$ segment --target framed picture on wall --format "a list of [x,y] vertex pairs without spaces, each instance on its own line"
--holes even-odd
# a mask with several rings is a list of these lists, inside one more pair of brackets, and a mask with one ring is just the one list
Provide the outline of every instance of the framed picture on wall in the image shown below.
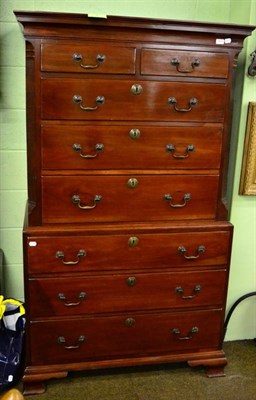
[[244,149],[242,167],[239,194],[244,195],[256,195],[256,102],[249,102],[248,111]]

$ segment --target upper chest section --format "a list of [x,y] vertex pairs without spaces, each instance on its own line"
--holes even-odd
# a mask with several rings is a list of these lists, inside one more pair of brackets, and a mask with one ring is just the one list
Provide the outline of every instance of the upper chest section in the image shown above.
[[148,78],[158,76],[163,78],[222,79],[227,79],[234,59],[241,49],[243,44],[243,39],[251,33],[253,27],[236,25],[205,23],[186,21],[163,20],[109,16],[105,19],[95,19],[82,14],[41,13],[15,12],[18,21],[22,23],[24,29],[23,33],[28,42],[32,42],[35,47],[35,57],[38,61],[38,66],[44,73],[79,73],[85,75],[96,76],[100,74],[113,75],[139,75]]

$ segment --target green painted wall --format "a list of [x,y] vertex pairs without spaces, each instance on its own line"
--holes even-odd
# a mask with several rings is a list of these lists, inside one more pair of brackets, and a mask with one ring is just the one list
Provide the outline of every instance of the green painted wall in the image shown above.
[[[251,60],[250,55],[256,48],[256,30],[249,40],[246,40],[245,47],[239,58],[238,71],[238,77],[241,83],[241,98],[235,101],[234,118],[238,126],[237,152],[233,146],[232,156],[235,160],[234,167],[234,181],[231,214],[231,222],[235,225],[231,268],[228,298],[228,306],[232,305],[240,296],[249,292],[256,291],[256,196],[242,196],[238,194],[239,190],[240,176],[242,160],[248,105],[249,101],[256,101],[256,78],[248,77],[241,67],[241,63],[245,63],[245,70],[246,72]],[[240,304],[234,313],[228,327],[227,339],[246,338],[256,337],[256,297],[251,297]],[[256,26],[256,0],[251,0],[251,8],[246,9],[246,17],[244,14],[244,22]],[[244,4],[247,6],[249,2],[242,2],[243,7],[237,7],[237,1],[233,1],[234,6],[231,16],[231,22],[238,22],[241,14],[244,10]],[[241,111],[240,116],[237,109],[238,104]],[[240,86],[239,81],[236,86]],[[235,117],[238,114],[240,118]]]
[[[131,0],[127,1],[114,0],[0,0],[0,36],[1,42],[0,49],[1,53],[0,58],[1,65],[0,76],[0,116],[1,130],[0,153],[1,170],[0,181],[0,248],[4,249],[5,259],[5,295],[23,299],[22,248],[22,229],[26,198],[26,150],[25,127],[25,73],[24,42],[22,34],[13,14],[13,10],[31,10],[72,12],[162,18],[248,24],[256,25],[256,0]],[[234,129],[234,140],[232,146],[232,157],[231,161],[232,169],[230,176],[234,175],[234,185],[230,185],[230,196],[232,200],[231,220],[235,225],[235,231],[228,301],[228,309],[238,297],[256,289],[256,197],[239,196],[238,192],[248,101],[256,101],[256,78],[248,78],[243,67],[246,61],[246,68],[249,61],[249,55],[256,47],[256,32],[253,37],[246,40],[244,49],[239,58],[237,86],[237,99],[235,105],[234,119],[238,129]],[[239,339],[256,337],[256,308],[254,299],[250,299],[241,304],[235,313],[229,325],[226,339]],[[239,113],[241,103],[241,116]]]

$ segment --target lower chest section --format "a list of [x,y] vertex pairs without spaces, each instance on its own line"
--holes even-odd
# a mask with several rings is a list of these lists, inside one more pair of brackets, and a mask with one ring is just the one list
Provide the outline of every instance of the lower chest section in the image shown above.
[[105,226],[99,233],[95,230],[78,232],[67,229],[64,234],[53,228],[36,234],[32,232],[25,234],[26,257],[28,268],[27,293],[29,297],[29,338],[32,364],[49,363],[50,355],[54,354],[54,362],[79,362],[83,360],[134,357],[147,357],[163,354],[191,352],[201,349],[205,351],[218,349],[221,339],[227,287],[232,230],[232,226],[228,223],[223,225],[213,224],[207,227],[191,226],[170,227],[163,231],[163,227],[154,230],[136,225],[121,225],[118,232]]

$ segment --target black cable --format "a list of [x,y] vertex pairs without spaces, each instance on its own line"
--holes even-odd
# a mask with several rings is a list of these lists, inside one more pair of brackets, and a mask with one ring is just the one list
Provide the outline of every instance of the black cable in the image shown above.
[[249,297],[256,296],[256,291],[252,292],[251,292],[242,296],[233,304],[228,313],[224,323],[224,331],[223,340],[224,340],[227,329],[228,324],[232,314],[235,309],[240,302]]

